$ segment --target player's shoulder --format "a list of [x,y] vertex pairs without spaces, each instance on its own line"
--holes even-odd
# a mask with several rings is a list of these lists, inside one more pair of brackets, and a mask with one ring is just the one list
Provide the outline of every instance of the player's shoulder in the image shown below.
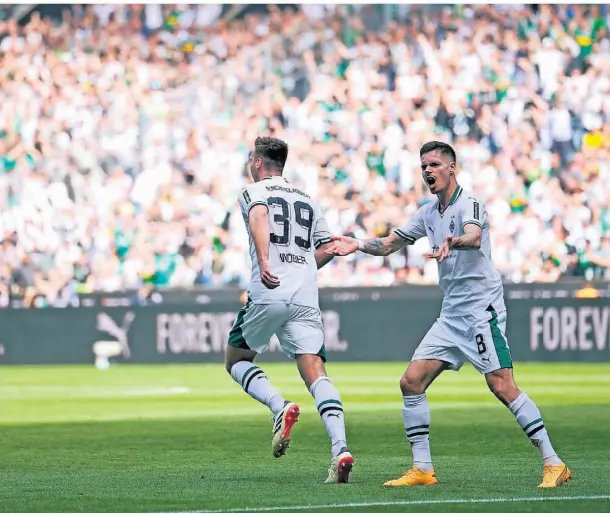
[[484,201],[480,196],[469,190],[465,189],[461,189],[460,195],[456,201],[463,204],[468,204],[477,203],[480,205],[484,205]]
[[242,187],[238,195],[241,202],[243,202],[247,205],[257,201],[264,201],[268,195],[265,192],[260,186],[260,182],[252,182]]
[[251,193],[254,192],[260,192],[260,185],[259,187],[260,182],[251,182],[242,187],[239,194],[243,194],[245,192]]
[[434,200],[426,203],[420,206],[415,213],[415,216],[418,216],[426,220],[430,215],[434,213],[435,210],[438,210],[438,200]]

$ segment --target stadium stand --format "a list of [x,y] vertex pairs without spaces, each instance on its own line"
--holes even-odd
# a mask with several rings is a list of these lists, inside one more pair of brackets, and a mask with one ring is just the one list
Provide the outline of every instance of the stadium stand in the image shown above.
[[[235,197],[249,179],[244,168],[250,146],[258,134],[272,134],[289,142],[288,178],[320,198],[332,230],[339,233],[382,235],[431,199],[420,177],[418,149],[426,140],[437,139],[452,143],[458,152],[460,184],[485,199],[492,223],[493,257],[507,282],[552,282],[573,276],[610,279],[610,18],[607,6],[460,6],[422,10],[400,6],[314,6],[254,9],[228,16],[219,6],[66,6],[57,16],[33,11],[19,23],[10,17],[0,20],[0,278],[0,294],[45,298],[46,305],[76,293],[153,287],[244,286],[250,274],[246,235]],[[407,251],[384,258],[357,256],[333,262],[319,274],[323,286],[429,284],[437,281],[435,261],[424,261],[427,243],[424,239]]]

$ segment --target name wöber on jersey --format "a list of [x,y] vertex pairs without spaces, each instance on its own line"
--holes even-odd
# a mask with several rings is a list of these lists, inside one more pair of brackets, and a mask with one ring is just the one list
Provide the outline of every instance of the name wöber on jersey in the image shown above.
[[280,253],[279,255],[282,263],[297,264],[307,264],[307,260],[305,256],[301,255],[297,255],[290,253]]

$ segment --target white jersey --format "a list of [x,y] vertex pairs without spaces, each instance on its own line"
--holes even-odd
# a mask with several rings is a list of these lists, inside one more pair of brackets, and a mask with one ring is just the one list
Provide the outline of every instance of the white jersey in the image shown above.
[[439,284],[444,293],[441,314],[445,316],[484,316],[487,309],[499,312],[506,310],[503,297],[503,288],[501,276],[492,263],[488,216],[484,206],[480,201],[466,192],[458,185],[445,211],[441,214],[438,201],[429,203],[420,208],[409,222],[395,230],[396,234],[411,243],[420,238],[427,236],[434,251],[438,250],[447,236],[460,236],[464,234],[464,225],[474,224],[482,228],[481,248],[477,250],[452,250],[447,258],[438,265],[439,275]]
[[[316,248],[325,243],[330,242],[331,233],[317,203],[306,193],[292,186],[282,177],[269,177],[243,188],[239,196],[239,202],[250,240],[250,254],[252,262],[252,276],[248,291],[251,301],[256,304],[266,304],[282,302],[319,309],[317,273],[317,267],[314,255]],[[280,286],[274,289],[269,289],[262,285],[254,241],[250,232],[248,217],[251,208],[259,204],[267,206],[269,213],[270,244],[269,259],[271,272],[279,278]]]

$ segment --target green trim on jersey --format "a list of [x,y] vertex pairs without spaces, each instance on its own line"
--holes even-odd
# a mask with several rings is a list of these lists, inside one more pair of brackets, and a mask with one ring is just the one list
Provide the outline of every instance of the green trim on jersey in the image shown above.
[[251,304],[250,298],[243,307],[239,309],[237,317],[229,335],[228,344],[233,347],[243,349],[250,350],[250,347],[248,346],[244,337],[242,327],[244,322],[244,318],[248,308]]
[[442,215],[447,209],[447,208],[455,203],[462,192],[463,190],[459,184],[457,184],[457,186],[452,196],[444,210],[441,211],[441,207],[440,200],[437,204],[437,208],[438,212]]
[[497,323],[498,314],[494,311],[491,311],[492,318],[489,320],[489,324],[492,338],[501,369],[513,367],[510,351],[507,344]]
[[454,204],[457,200],[462,191],[462,189],[460,185],[458,184],[450,200],[448,205],[450,205]]

